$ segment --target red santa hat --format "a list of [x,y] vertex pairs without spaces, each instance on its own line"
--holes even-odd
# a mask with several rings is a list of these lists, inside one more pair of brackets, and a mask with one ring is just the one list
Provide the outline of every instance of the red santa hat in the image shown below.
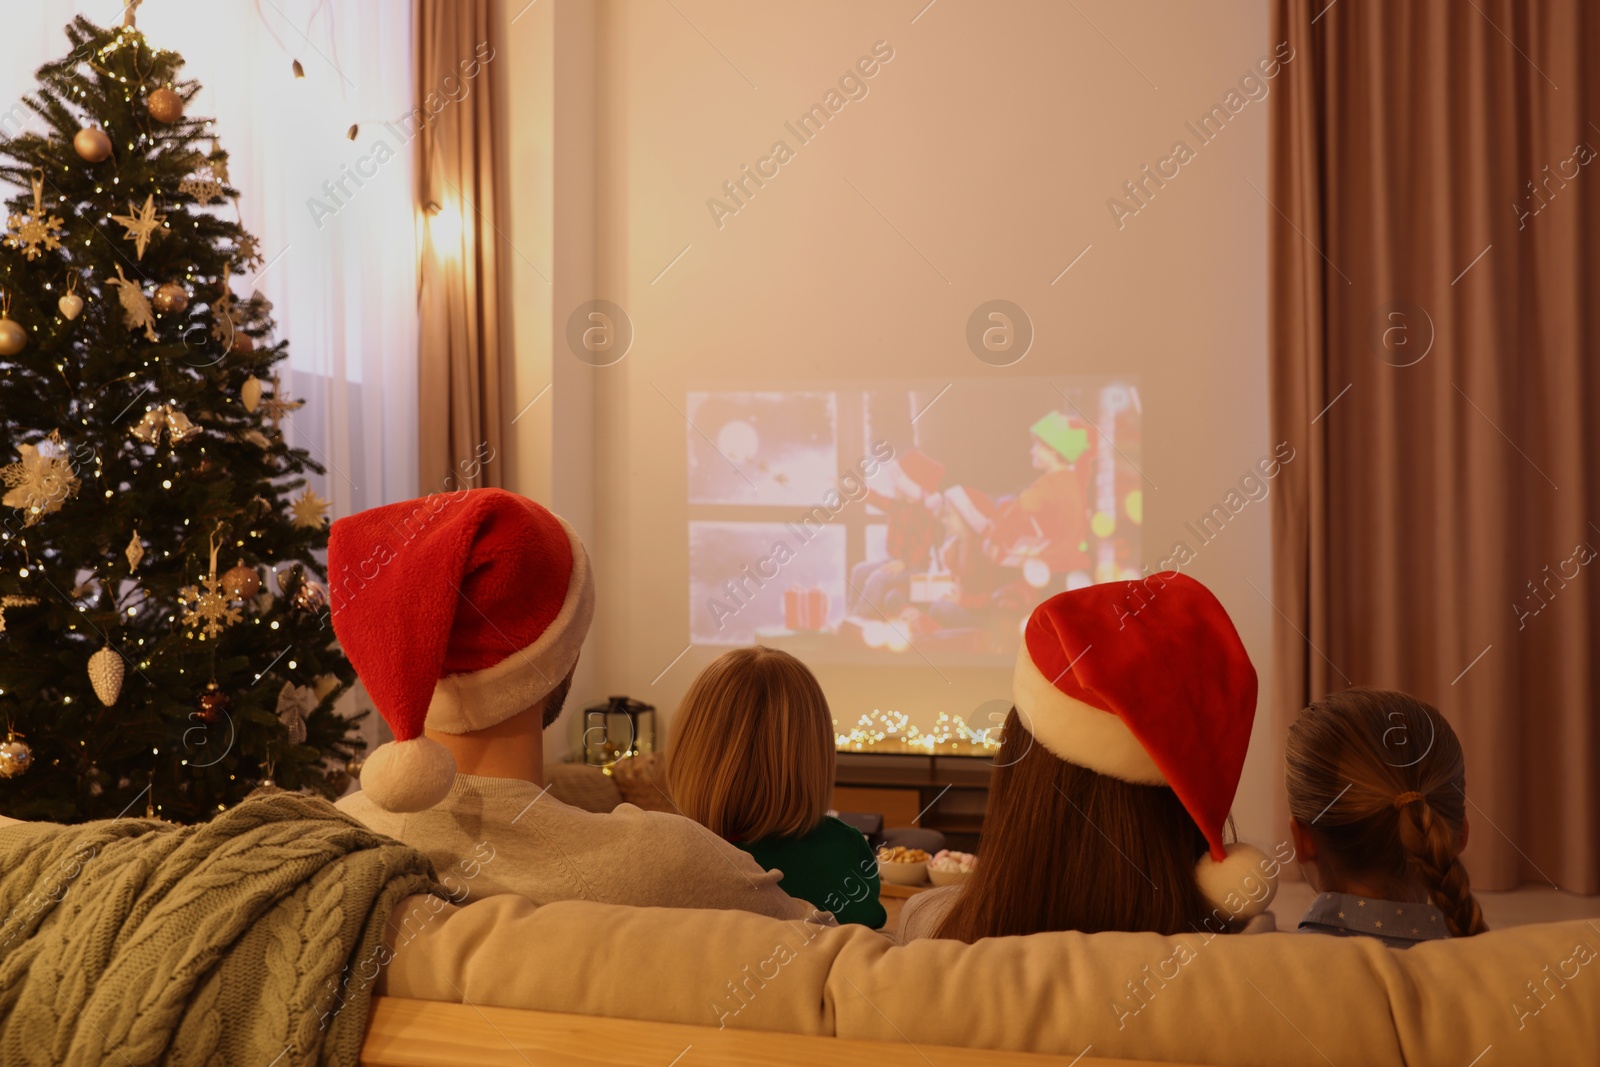
[[530,708],[556,688],[574,666],[592,618],[594,597],[590,566],[580,540],[568,524],[532,500],[498,489],[472,489],[371,509],[337,521],[331,528],[328,558],[333,627],[341,645],[397,739],[379,747],[364,761],[362,788],[377,804],[391,811],[420,811],[442,801],[454,781],[455,763],[448,749],[423,735],[424,728],[457,735],[487,728]]
[[945,465],[912,448],[896,458],[900,471],[926,494],[931,494],[937,492],[945,474]]
[[1094,585],[1056,595],[1037,607],[1028,621],[1014,674],[1014,703],[1033,738],[1060,759],[1130,783],[1170,786],[1204,835],[1210,850],[1198,863],[1196,878],[1204,897],[1233,920],[1264,912],[1276,890],[1275,866],[1254,846],[1224,842],[1224,830],[1243,766],[1256,707],[1258,678],[1232,623],[1216,597],[1199,582],[1175,571],[1135,580]]

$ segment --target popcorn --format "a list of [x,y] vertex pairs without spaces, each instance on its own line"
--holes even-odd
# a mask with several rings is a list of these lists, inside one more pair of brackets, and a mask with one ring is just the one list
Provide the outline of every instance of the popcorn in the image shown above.
[[880,863],[886,862],[893,863],[923,863],[929,860],[929,854],[925,850],[910,848],[903,846],[895,846],[891,848],[886,847],[878,849],[878,859]]

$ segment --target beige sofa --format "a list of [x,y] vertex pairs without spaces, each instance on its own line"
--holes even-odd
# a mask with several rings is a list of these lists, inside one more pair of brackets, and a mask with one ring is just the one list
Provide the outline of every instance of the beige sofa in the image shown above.
[[972,946],[930,940],[899,946],[862,927],[825,929],[740,913],[629,908],[568,901],[537,908],[520,898],[499,897],[437,911],[415,902],[395,914],[393,955],[378,990],[389,996],[692,1025],[892,1042],[1043,1053],[1213,1064],[1476,1065],[1600,1063],[1600,923],[1579,921],[1528,926],[1396,952],[1368,939],[1294,934],[1224,937],[1065,933],[990,940]]

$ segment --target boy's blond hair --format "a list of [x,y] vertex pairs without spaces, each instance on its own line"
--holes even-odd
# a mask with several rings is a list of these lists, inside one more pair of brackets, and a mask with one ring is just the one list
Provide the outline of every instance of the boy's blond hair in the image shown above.
[[729,651],[707,667],[692,683],[672,721],[667,784],[680,811],[726,839],[740,841],[802,836],[820,824],[830,799],[835,769],[834,733],[830,711],[816,678],[804,664],[786,652],[757,646]]

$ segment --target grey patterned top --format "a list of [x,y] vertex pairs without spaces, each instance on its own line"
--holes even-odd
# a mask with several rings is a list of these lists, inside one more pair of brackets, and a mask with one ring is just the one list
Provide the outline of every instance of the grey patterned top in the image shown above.
[[1323,893],[1316,897],[1299,923],[1299,930],[1342,936],[1369,936],[1377,938],[1390,948],[1406,948],[1418,942],[1450,937],[1443,913],[1430,903],[1388,901],[1340,893]]

